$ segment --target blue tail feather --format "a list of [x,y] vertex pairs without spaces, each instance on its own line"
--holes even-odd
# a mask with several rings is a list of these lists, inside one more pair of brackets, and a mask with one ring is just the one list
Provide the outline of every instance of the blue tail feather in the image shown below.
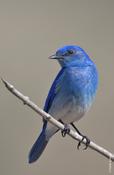
[[46,123],[44,123],[43,129],[40,135],[37,139],[30,151],[29,156],[29,163],[33,163],[34,162],[40,157],[46,146],[48,142],[46,139],[45,131],[46,125]]

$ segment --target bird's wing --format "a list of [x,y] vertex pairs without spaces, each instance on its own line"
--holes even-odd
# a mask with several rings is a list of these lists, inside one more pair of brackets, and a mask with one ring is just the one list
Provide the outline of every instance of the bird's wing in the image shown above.
[[50,89],[47,97],[46,100],[44,107],[44,111],[47,112],[48,112],[51,106],[56,95],[60,90],[61,86],[61,82],[60,84],[62,77],[63,79],[64,73],[64,68],[62,68],[55,79]]
[[[39,158],[46,146],[48,142],[48,140],[52,135],[58,131],[58,128],[49,123],[48,124],[46,120],[43,120],[43,126],[42,131],[40,135],[35,142],[29,154],[29,163],[31,163],[35,161]],[[58,74],[53,83],[51,87],[44,106],[44,111],[48,112],[51,106],[56,95],[59,91],[61,88],[61,81],[64,75],[64,69],[61,69],[61,70]]]

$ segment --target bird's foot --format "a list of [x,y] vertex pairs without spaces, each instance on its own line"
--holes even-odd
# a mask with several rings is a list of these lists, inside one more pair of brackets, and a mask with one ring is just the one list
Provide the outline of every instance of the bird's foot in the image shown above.
[[70,126],[68,124],[64,124],[64,128],[61,132],[62,136],[65,137],[67,133],[68,135],[70,132]]
[[88,137],[81,134],[82,138],[82,140],[80,140],[77,146],[78,151],[80,147],[82,142],[83,142],[84,139],[86,139],[85,148],[84,149],[85,151],[88,147],[90,143],[90,139],[88,139]]
[[77,128],[74,124],[75,123],[71,123],[72,126],[79,135],[82,136],[82,140],[80,140],[77,146],[77,149],[79,149],[84,139],[86,139],[85,146],[84,150],[86,150],[88,147],[90,143],[90,139],[88,139],[88,137],[83,135]]

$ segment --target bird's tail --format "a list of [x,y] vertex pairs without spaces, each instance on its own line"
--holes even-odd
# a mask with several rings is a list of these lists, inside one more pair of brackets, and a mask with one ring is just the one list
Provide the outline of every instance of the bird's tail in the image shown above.
[[46,140],[46,136],[45,131],[47,123],[45,121],[43,127],[41,134],[40,132],[40,135],[35,142],[30,151],[29,156],[29,163],[33,163],[34,162],[40,157],[46,146],[48,142],[48,140]]

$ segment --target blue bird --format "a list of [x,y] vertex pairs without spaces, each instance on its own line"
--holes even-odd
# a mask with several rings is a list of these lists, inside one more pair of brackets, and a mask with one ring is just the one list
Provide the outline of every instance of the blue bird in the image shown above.
[[[69,46],[65,46],[57,50],[57,52],[53,55],[48,58],[53,59],[57,59],[61,66],[61,69],[54,81],[51,87],[45,103],[44,110],[45,111],[50,114],[56,119],[64,124],[65,128],[62,132],[63,137],[64,136],[69,132],[69,128],[68,126],[69,124],[73,126],[79,134],[83,136],[83,137],[82,141],[85,137],[86,141],[87,141],[86,148],[90,142],[90,141],[86,136],[82,135],[76,127],[75,128],[74,122],[77,121],[83,117],[90,107],[94,99],[96,92],[98,84],[98,75],[96,67],[92,60],[91,60],[87,54],[82,48],[78,46],[71,45]],[[32,163],[36,161],[41,155],[50,139],[59,129],[55,126],[48,122],[44,120],[42,129],[41,133],[38,137],[31,150],[29,154],[29,163]],[[81,143],[82,142],[79,142],[78,147],[78,149]]]

